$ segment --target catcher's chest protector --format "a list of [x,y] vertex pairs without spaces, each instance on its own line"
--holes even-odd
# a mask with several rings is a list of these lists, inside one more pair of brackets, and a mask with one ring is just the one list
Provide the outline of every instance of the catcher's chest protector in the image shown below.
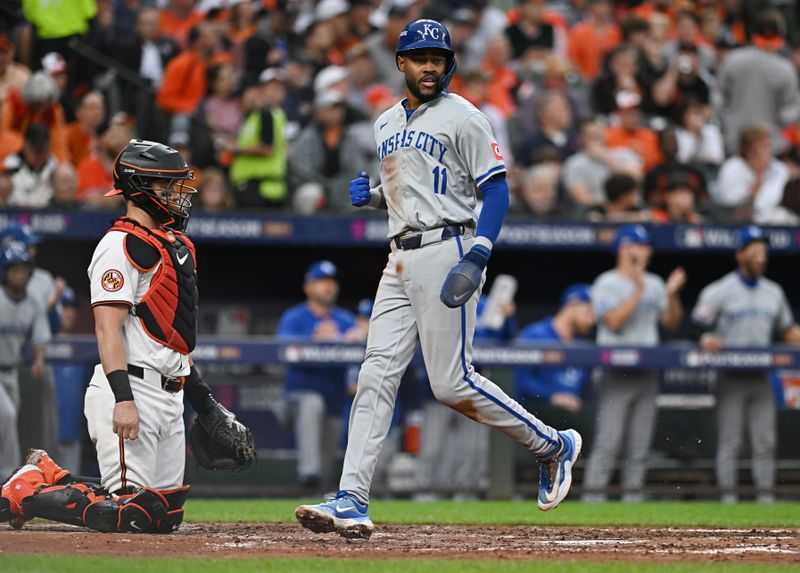
[[124,242],[125,253],[130,262],[142,272],[149,272],[161,262],[160,267],[154,276],[148,290],[140,302],[132,309],[132,313],[139,318],[144,329],[150,337],[167,347],[186,355],[195,348],[197,331],[198,297],[194,246],[185,234],[175,231],[150,230],[127,218],[119,218],[109,230],[128,232]]

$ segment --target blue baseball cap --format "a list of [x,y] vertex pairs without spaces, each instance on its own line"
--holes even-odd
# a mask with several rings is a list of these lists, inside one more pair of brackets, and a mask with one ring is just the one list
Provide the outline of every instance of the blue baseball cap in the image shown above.
[[591,285],[586,283],[577,283],[569,286],[563,292],[560,302],[560,307],[564,307],[571,304],[580,303],[591,303]]
[[338,272],[337,267],[331,262],[327,260],[322,260],[314,263],[309,267],[305,275],[304,282],[328,278],[337,278]]
[[360,300],[357,307],[357,312],[358,316],[366,318],[370,318],[373,310],[374,303],[373,299],[365,298]]
[[740,229],[737,235],[736,240],[735,247],[737,251],[743,249],[753,242],[764,242],[768,247],[770,243],[769,239],[761,228],[753,225]]
[[649,245],[650,241],[649,234],[645,228],[645,227],[639,224],[628,224],[620,227],[617,231],[613,245],[615,251],[625,244],[632,244]]
[[9,223],[6,227],[0,234],[0,243],[5,244],[12,242],[21,242],[28,246],[38,244],[40,241],[40,237],[32,232],[30,226],[14,221]]

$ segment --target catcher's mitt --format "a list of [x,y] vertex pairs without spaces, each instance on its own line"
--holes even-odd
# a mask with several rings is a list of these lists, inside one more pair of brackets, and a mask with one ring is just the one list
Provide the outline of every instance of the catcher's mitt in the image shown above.
[[199,464],[205,468],[212,470],[229,470],[246,469],[255,459],[255,448],[253,436],[250,430],[237,420],[235,415],[209,396],[209,407],[205,414],[199,414],[194,423],[191,430],[191,442],[194,455]]

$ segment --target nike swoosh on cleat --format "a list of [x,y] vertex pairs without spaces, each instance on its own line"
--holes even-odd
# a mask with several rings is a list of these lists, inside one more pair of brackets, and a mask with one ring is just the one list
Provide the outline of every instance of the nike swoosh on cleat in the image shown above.
[[354,510],[356,509],[354,505],[350,504],[351,505],[339,506],[340,505],[335,506],[336,511],[343,512],[347,511]]
[[185,253],[183,257],[178,256],[177,259],[178,263],[181,265],[183,265],[187,258],[189,253]]

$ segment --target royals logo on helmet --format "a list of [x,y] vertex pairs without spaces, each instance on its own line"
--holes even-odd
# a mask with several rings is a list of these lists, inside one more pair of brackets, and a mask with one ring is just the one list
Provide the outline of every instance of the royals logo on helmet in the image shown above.
[[422,41],[428,39],[429,37],[435,40],[445,39],[446,32],[439,26],[429,23],[425,23],[423,27],[417,30],[417,32],[421,37]]

